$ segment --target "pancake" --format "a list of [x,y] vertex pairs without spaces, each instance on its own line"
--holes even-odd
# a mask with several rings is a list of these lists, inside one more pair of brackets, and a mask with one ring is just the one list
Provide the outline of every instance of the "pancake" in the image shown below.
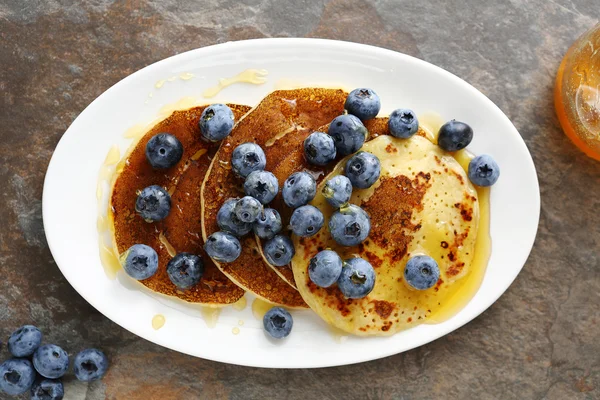
[[[359,205],[369,213],[372,227],[369,237],[358,247],[343,247],[334,242],[326,228],[311,238],[293,238],[297,254],[291,262],[298,289],[309,306],[325,321],[346,332],[358,335],[389,335],[424,322],[442,307],[458,281],[466,274],[473,260],[479,217],[479,206],[476,191],[470,183],[461,165],[450,155],[424,137],[416,135],[409,139],[398,139],[382,134],[364,145],[362,149],[376,155],[381,161],[382,171],[380,179],[370,189],[354,190],[350,203]],[[309,279],[307,270],[309,261],[317,252],[326,248],[336,250],[343,259],[359,256],[369,261],[376,271],[376,282],[373,291],[363,299],[346,299],[335,285],[325,289],[317,287]],[[403,271],[409,256],[427,253],[436,260],[440,268],[440,279],[434,288],[423,291],[412,290],[403,280]],[[311,204],[321,209],[327,221],[334,210],[326,202],[321,193],[322,182]],[[385,133],[384,118],[370,122],[379,127],[370,133],[380,128],[380,133]],[[329,176],[337,175],[343,170],[344,158]]]
[[[243,181],[234,174],[230,166],[231,154],[236,146],[245,142],[253,142],[263,147],[267,160],[266,170],[271,171],[278,179],[281,187],[286,178],[303,164],[303,141],[311,132],[329,122],[343,112],[346,93],[341,90],[304,88],[304,89],[275,91],[263,99],[260,104],[239,121],[231,135],[224,140],[223,144],[215,156],[202,188],[203,230],[204,239],[219,229],[216,220],[217,211],[228,198],[241,196]],[[260,249],[255,237],[248,237],[243,240],[243,250],[241,256],[233,263],[216,263],[222,272],[244,289],[269,302],[290,307],[307,307],[294,286],[293,274],[289,266],[279,268],[270,266],[263,260]],[[280,193],[270,206],[278,209],[286,226],[290,210],[283,205]]]
[[[201,139],[198,121],[206,105],[182,111],[175,111],[167,118],[157,124],[142,137],[127,157],[122,160],[117,169],[121,170],[114,183],[111,198],[111,211],[115,233],[114,238],[117,250],[121,254],[134,244],[139,243],[149,245],[157,251],[159,258],[159,269],[154,276],[140,282],[151,290],[190,302],[213,306],[234,303],[244,295],[244,290],[224,276],[204,251],[201,233],[200,188],[211,161],[220,144],[209,143]],[[173,167],[165,170],[154,170],[146,160],[145,147],[151,137],[160,132],[167,132],[176,136],[181,142],[184,148],[184,153],[180,162]],[[175,252],[188,252],[201,256],[205,267],[203,276],[198,284],[184,292],[180,290],[169,280],[165,267]],[[135,212],[135,201],[139,190],[154,184],[164,187],[171,193],[172,207],[169,216],[161,222],[147,223]],[[251,109],[247,106],[229,104],[237,121]]]

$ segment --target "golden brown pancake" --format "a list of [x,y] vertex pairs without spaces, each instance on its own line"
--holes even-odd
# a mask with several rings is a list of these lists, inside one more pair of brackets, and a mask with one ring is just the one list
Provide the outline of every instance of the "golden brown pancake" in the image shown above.
[[[123,168],[116,178],[111,197],[111,206],[114,223],[116,247],[120,255],[134,244],[145,244],[157,251],[159,258],[159,269],[154,276],[140,282],[155,292],[177,297],[189,302],[211,305],[223,305],[233,303],[243,296],[244,290],[228,279],[214,264],[202,248],[204,243],[201,233],[200,188],[211,161],[219,145],[202,140],[198,124],[200,116],[206,106],[201,106],[182,111],[175,111],[167,118],[157,124],[142,137],[119,167]],[[177,252],[188,252],[201,256],[205,267],[203,277],[197,285],[185,291],[179,290],[170,280],[166,272],[166,265],[171,258],[167,246],[161,239],[161,234]],[[145,147],[150,138],[160,132],[167,132],[177,136],[184,148],[184,153],[180,163],[166,170],[154,170],[147,161],[145,154]],[[158,185],[166,188],[171,194],[172,201],[171,210],[167,218],[160,222],[146,223],[135,211],[135,203],[138,191],[150,185]],[[237,121],[251,109],[247,106],[229,104]]]
[[[243,182],[230,168],[231,155],[235,147],[244,142],[253,142],[263,147],[267,160],[266,170],[273,172],[278,179],[281,187],[286,178],[301,166],[305,166],[303,159],[303,141],[312,132],[342,113],[347,93],[341,90],[304,88],[304,89],[275,91],[263,99],[260,104],[239,121],[231,135],[224,140],[223,144],[217,153],[206,176],[202,190],[203,238],[219,230],[216,220],[217,211],[228,198],[241,196]],[[243,239],[243,250],[241,256],[232,263],[216,263],[220,270],[243,288],[272,303],[280,304],[290,307],[306,307],[302,298],[293,286],[293,274],[289,267],[270,267],[262,258],[259,247],[254,236]],[[284,206],[279,194],[271,206],[279,211],[286,225],[290,210]]]

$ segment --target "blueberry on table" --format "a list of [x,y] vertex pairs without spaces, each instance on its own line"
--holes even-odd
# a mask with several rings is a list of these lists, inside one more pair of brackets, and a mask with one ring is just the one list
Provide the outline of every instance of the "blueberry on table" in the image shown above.
[[359,118],[350,114],[346,114],[337,117],[331,122],[327,133],[334,139],[334,141],[338,155],[344,156],[355,152],[361,148],[368,134],[368,131]]
[[405,267],[404,276],[406,283],[413,288],[419,290],[425,290],[434,286],[440,277],[440,271],[438,265],[434,259],[425,255],[417,255],[409,259]]
[[407,139],[414,135],[418,131],[419,123],[416,115],[411,109],[398,109],[391,112],[388,122],[388,127],[391,135],[397,138],[402,138]]
[[85,382],[94,381],[102,378],[108,370],[109,363],[107,358],[103,352],[94,348],[86,349],[77,354],[74,361],[74,373],[77,379]]
[[204,248],[208,255],[215,261],[227,263],[235,261],[241,255],[241,245],[238,239],[230,233],[220,231],[212,234],[208,237],[205,243]]
[[255,222],[253,226],[253,231],[259,238],[267,240],[273,238],[276,234],[280,232],[282,228],[282,222],[280,214],[274,209],[270,208],[265,208],[259,216]]
[[321,132],[312,132],[304,141],[304,154],[307,161],[311,164],[320,166],[324,166],[336,159],[337,152],[333,138],[328,134]]
[[362,258],[354,258],[348,259],[344,261],[342,271],[337,282],[339,290],[346,298],[357,299],[367,296],[372,290],[374,286],[376,278],[375,272],[371,264]]
[[337,208],[341,207],[349,202],[352,194],[352,184],[348,177],[341,175],[336,175],[325,182],[322,192],[325,199],[332,207]]
[[69,358],[66,352],[59,346],[52,344],[47,344],[38,348],[33,355],[33,364],[37,372],[41,375],[46,378],[54,379],[62,377],[68,369],[69,365]]
[[296,208],[306,204],[314,198],[316,194],[316,181],[308,172],[296,172],[289,176],[284,183],[282,190],[282,197],[287,206],[292,208]]
[[498,165],[492,157],[488,155],[480,155],[471,160],[468,167],[468,177],[472,183],[478,186],[485,187],[494,185],[498,179],[500,174],[500,170]]
[[266,163],[266,157],[264,152],[260,146],[254,143],[247,142],[239,145],[233,150],[231,162],[233,171],[242,178],[246,178],[251,172],[265,169]]
[[146,145],[146,157],[151,166],[156,169],[164,169],[173,167],[181,160],[184,150],[182,144],[174,135],[167,133],[159,133],[151,138]]
[[244,190],[246,195],[254,197],[263,204],[269,204],[275,197],[279,190],[279,184],[277,179],[273,173],[266,171],[254,171],[248,175],[244,183]]
[[338,244],[345,246],[355,246],[361,243],[368,237],[370,230],[370,219],[367,213],[361,207],[350,204],[334,212],[330,219],[328,226],[332,237]]
[[212,104],[204,109],[199,121],[199,125],[202,136],[209,141],[214,142],[222,140],[230,134],[234,125],[234,115],[231,109],[226,104]]
[[287,337],[290,333],[293,326],[293,319],[290,313],[286,310],[280,307],[273,307],[263,316],[263,325],[266,332],[272,337],[276,339],[281,339]]
[[9,395],[14,396],[24,393],[30,389],[34,382],[36,375],[33,365],[28,359],[10,359],[0,364],[0,390]]
[[121,257],[121,262],[124,270],[129,276],[137,280],[142,280],[147,279],[154,275],[158,269],[158,255],[154,249],[144,244],[135,244],[128,249]]
[[59,380],[43,379],[35,382],[31,389],[31,400],[60,400],[64,398],[64,387],[61,381]]
[[376,117],[380,110],[381,106],[380,98],[372,89],[366,88],[357,88],[348,95],[344,106],[348,113],[353,115],[362,120],[368,120]]
[[225,201],[217,213],[217,223],[220,229],[236,236],[241,237],[249,233],[252,229],[253,225],[250,223],[244,222],[238,219],[234,212],[235,205],[239,199],[233,198]]
[[172,283],[180,289],[186,290],[196,285],[200,280],[204,271],[204,267],[202,259],[198,256],[190,253],[183,252],[178,254],[169,261],[167,265],[167,273]]
[[315,235],[322,227],[324,223],[324,217],[320,210],[311,205],[304,205],[294,210],[290,219],[290,225],[292,230],[297,236],[308,237]]
[[245,196],[237,201],[235,205],[233,210],[236,217],[241,221],[247,223],[253,223],[258,217],[263,210],[263,206],[258,200],[253,197],[249,196]]
[[376,182],[380,175],[381,171],[381,165],[379,160],[376,156],[369,152],[361,151],[351,157],[346,163],[344,171],[345,175],[347,176],[354,187],[364,189],[371,187]]
[[12,333],[8,340],[7,345],[9,352],[15,357],[27,357],[32,355],[41,344],[42,340],[42,333],[38,328],[32,325],[24,325]]
[[148,222],[156,222],[165,219],[169,214],[171,207],[171,198],[168,192],[163,188],[157,185],[153,185],[143,189],[139,194],[136,200],[135,207],[136,212],[145,220]]
[[268,262],[272,265],[279,267],[289,264],[295,253],[295,248],[290,238],[282,234],[278,234],[264,244],[263,251]]
[[471,127],[465,123],[455,120],[451,120],[440,127],[438,135],[438,145],[444,150],[452,152],[463,149],[469,145],[473,138],[473,131]]
[[308,272],[310,280],[316,285],[323,288],[331,287],[339,278],[342,271],[342,260],[336,252],[331,250],[323,250],[318,253],[309,261]]

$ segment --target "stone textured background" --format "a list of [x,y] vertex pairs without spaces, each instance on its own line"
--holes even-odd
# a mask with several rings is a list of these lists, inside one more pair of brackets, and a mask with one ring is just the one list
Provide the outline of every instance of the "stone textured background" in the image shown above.
[[[585,157],[563,136],[554,113],[552,97],[554,78],[561,57],[578,35],[598,21],[598,0],[454,0],[366,1],[362,0],[304,1],[251,0],[209,1],[183,0],[0,0],[0,335],[4,340],[16,326],[35,322],[51,341],[57,341],[72,351],[93,345],[106,350],[113,367],[103,381],[87,385],[67,380],[68,399],[230,399],[273,398],[298,399],[600,399],[600,164]],[[507,293],[480,317],[454,333],[418,349],[378,361],[345,367],[313,370],[269,370],[245,368],[201,360],[167,350],[135,337],[99,314],[73,290],[59,272],[48,249],[42,227],[41,198],[45,170],[57,141],[81,110],[112,84],[150,63],[187,50],[220,42],[261,37],[322,37],[373,44],[407,53],[445,68],[473,84],[502,108],[523,135],[536,163],[542,191],[542,213],[537,241],[527,265]]]

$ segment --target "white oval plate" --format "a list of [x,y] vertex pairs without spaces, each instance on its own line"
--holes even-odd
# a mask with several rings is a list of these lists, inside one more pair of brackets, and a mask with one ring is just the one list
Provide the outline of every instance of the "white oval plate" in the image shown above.
[[[153,64],[120,81],[92,102],[69,127],[56,148],[46,175],[43,197],[43,217],[48,243],[59,268],[70,283],[87,301],[106,316],[131,332],[157,344],[198,357],[241,365],[280,368],[299,368],[343,365],[385,357],[422,345],[453,331],[479,315],[498,299],[509,286],[524,265],[535,239],[540,211],[539,189],[533,161],[520,135],[502,111],[480,92],[449,72],[415,58],[380,48],[344,42],[313,39],[264,39],[227,43],[186,52]],[[141,290],[126,277],[113,280],[108,279],[100,262],[98,249],[96,184],[99,170],[109,149],[116,143],[124,151],[131,143],[122,136],[130,126],[155,120],[161,108],[190,95],[200,103],[225,102],[255,105],[284,79],[307,86],[371,87],[381,96],[383,115],[398,107],[412,108],[417,113],[438,112],[445,121],[454,118],[470,123],[476,135],[469,149],[476,154],[491,153],[501,167],[501,178],[491,191],[491,217],[492,255],[480,290],[468,305],[448,321],[434,325],[422,325],[387,338],[347,338],[337,341],[324,323],[310,311],[294,311],[294,330],[285,341],[275,342],[263,335],[262,322],[253,317],[250,304],[241,312],[226,306],[213,329],[208,328],[197,307],[183,305]],[[230,86],[212,99],[202,99],[202,93],[224,77],[231,77],[248,68],[267,69],[267,82],[262,85],[238,84]],[[166,323],[162,329],[154,330],[150,323],[155,314],[165,315]],[[159,89],[155,83],[183,73],[193,73],[194,79],[166,81]],[[234,326],[240,329],[239,335],[232,334]]]

